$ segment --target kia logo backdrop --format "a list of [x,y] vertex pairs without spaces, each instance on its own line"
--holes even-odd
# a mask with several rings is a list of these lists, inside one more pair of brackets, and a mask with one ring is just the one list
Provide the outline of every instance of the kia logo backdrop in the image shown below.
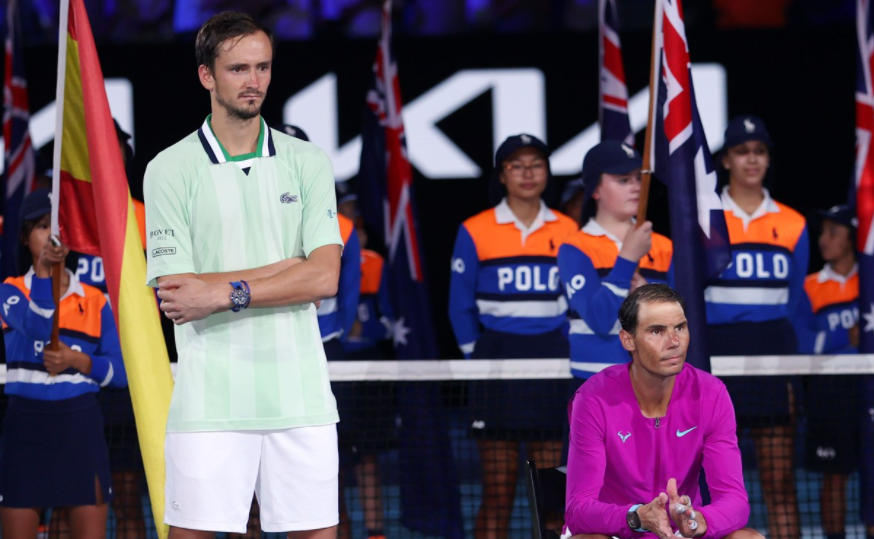
[[[396,45],[410,159],[417,173],[415,183],[427,276],[431,282],[442,357],[459,357],[445,314],[452,248],[456,229],[464,219],[486,208],[486,187],[495,148],[508,135],[526,132],[542,137],[554,151],[550,165],[561,181],[579,172],[585,151],[598,141],[597,34],[529,35],[397,39]],[[752,113],[763,117],[775,142],[771,191],[775,198],[805,213],[845,201],[853,167],[854,143],[855,35],[848,29],[789,31],[775,30],[698,33],[688,28],[698,104],[712,151],[719,150],[726,120],[735,114]],[[357,172],[364,99],[376,45],[375,40],[330,40],[279,44],[263,115],[271,125],[294,123],[331,156],[338,179],[352,178]],[[98,47],[113,113],[122,127],[132,133],[136,152],[131,181],[131,193],[141,197],[141,179],[146,163],[160,151],[195,130],[209,112],[209,98],[198,82],[193,43],[178,44],[116,45]],[[56,49],[30,48],[25,53],[32,119],[31,132],[37,148],[53,139]],[[647,33],[621,33],[632,125],[637,132],[637,148],[643,147],[651,36]],[[669,234],[665,189],[654,185],[649,210],[658,231]],[[51,167],[50,152],[39,160]],[[821,263],[814,255],[811,268]]]

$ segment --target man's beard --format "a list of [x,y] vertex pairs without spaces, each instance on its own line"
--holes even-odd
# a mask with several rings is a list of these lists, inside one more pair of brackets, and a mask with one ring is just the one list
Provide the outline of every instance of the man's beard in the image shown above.
[[257,117],[260,113],[261,104],[246,108],[237,107],[230,103],[225,101],[217,92],[216,94],[216,102],[226,110],[230,119],[237,120],[249,120]]

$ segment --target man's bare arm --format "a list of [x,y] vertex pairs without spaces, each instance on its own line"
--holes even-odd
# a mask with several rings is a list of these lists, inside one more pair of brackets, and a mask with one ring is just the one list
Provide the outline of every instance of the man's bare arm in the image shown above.
[[282,271],[305,260],[305,257],[294,257],[256,268],[229,272],[196,274],[190,273],[158,277],[158,284],[169,278],[178,279],[197,279],[209,284],[226,284],[230,282],[244,280],[248,282],[273,276]]
[[292,304],[306,304],[332,297],[337,294],[342,246],[335,244],[316,248],[305,261],[290,267],[272,276],[250,282],[252,298],[250,307],[274,307]]
[[[251,291],[251,300],[249,308],[270,307],[311,303],[336,295],[339,274],[341,245],[327,245],[314,250],[308,259],[290,266],[274,274],[247,281]],[[224,278],[212,283],[206,282],[198,276],[187,275],[167,276],[160,279],[158,295],[162,300],[161,308],[167,316],[179,324],[204,318],[215,312],[231,309],[230,294],[232,288]],[[239,272],[233,272],[232,276],[238,276]]]

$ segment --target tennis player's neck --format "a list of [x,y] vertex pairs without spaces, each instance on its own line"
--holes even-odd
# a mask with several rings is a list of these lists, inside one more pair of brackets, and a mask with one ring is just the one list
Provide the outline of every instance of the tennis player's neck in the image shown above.
[[214,111],[211,118],[210,125],[216,137],[231,157],[255,152],[261,128],[261,115],[245,120],[231,118],[223,111]]
[[632,363],[629,373],[633,390],[643,416],[647,418],[660,418],[666,415],[673,391],[676,376],[663,377],[655,375]]

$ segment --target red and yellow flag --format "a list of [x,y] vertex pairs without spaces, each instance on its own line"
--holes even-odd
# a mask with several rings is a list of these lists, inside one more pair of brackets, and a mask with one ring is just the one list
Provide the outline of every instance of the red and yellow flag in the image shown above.
[[62,119],[56,129],[61,135],[59,182],[59,222],[62,241],[73,250],[103,257],[107,287],[116,321],[130,389],[156,526],[160,537],[166,539],[167,531],[163,524],[165,471],[163,445],[173,381],[153,291],[146,284],[146,265],[141,238],[105,89],[102,72],[83,0],[69,0],[65,55],[58,60],[65,63],[63,80],[58,83],[58,104],[63,103]]

